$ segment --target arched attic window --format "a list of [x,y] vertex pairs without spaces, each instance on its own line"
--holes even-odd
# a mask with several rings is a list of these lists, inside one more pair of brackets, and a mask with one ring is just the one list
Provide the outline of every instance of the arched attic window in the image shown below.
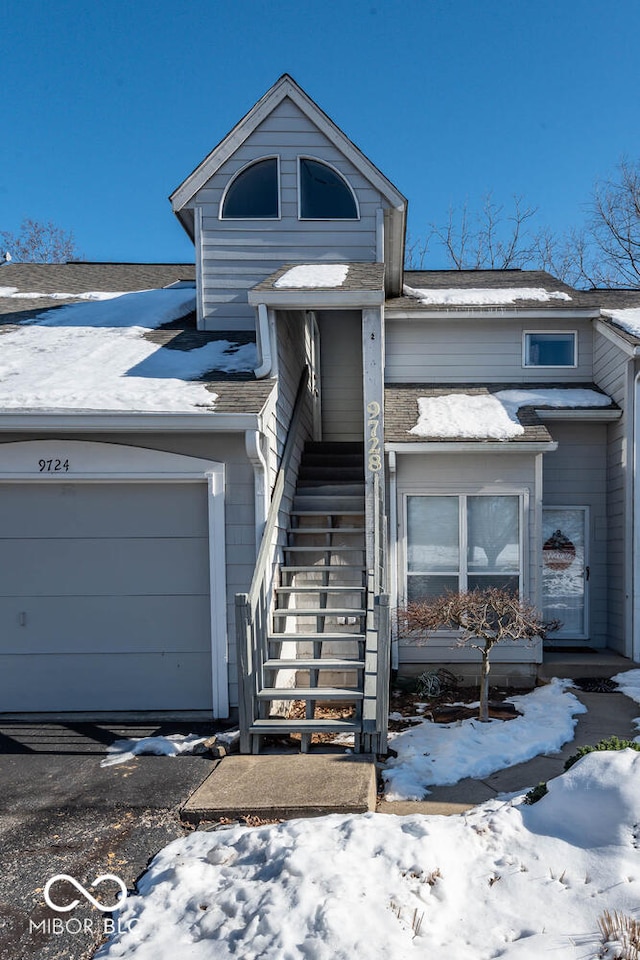
[[355,194],[346,180],[337,170],[325,163],[308,157],[299,157],[299,219],[342,220],[359,220],[359,213]]
[[278,219],[280,215],[279,204],[278,157],[270,157],[254,161],[240,170],[228,184],[221,202],[220,215],[221,219]]

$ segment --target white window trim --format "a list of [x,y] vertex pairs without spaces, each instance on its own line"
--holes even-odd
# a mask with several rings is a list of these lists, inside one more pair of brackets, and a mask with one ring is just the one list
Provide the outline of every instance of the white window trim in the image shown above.
[[[442,496],[457,497],[459,514],[459,536],[460,558],[466,555],[467,538],[466,501],[467,497],[493,496],[518,497],[519,539],[518,564],[519,596],[528,598],[528,592],[525,588],[527,579],[527,569],[526,560],[527,556],[529,495],[529,490],[502,488],[498,491],[475,491],[471,490],[457,491],[444,489],[410,490],[402,493],[402,529],[399,544],[401,556],[401,569],[402,575],[398,593],[398,602],[400,607],[406,606],[408,596],[408,522],[408,497],[433,497]],[[460,572],[463,564],[459,563],[457,575],[461,583],[466,590],[467,575]],[[452,631],[442,631],[443,635]]]
[[[535,330],[523,330],[522,339],[522,367],[525,369],[556,369],[561,370],[576,369],[578,366],[578,331],[574,329],[570,330],[556,329],[551,329],[541,330],[537,329]],[[530,335],[570,335],[573,337],[574,349],[574,360],[573,364],[567,365],[559,365],[555,364],[547,365],[527,363],[527,337]]]
[[[218,221],[249,222],[273,222],[280,221],[282,217],[281,176],[281,163],[279,154],[270,154],[253,159],[242,166],[231,178],[228,182],[225,187],[219,203],[218,216]],[[237,178],[248,169],[259,162],[274,159],[277,161],[277,170],[276,174],[277,180],[278,212],[277,217],[242,217],[224,216],[223,213],[226,197],[229,190]]]
[[[360,221],[361,217],[359,202],[355,191],[348,179],[339,169],[329,162],[325,160],[312,155],[304,154],[297,156],[297,200],[298,220],[304,222],[330,222],[353,223]],[[327,217],[321,218],[303,217],[301,209],[302,205],[300,167],[301,160],[310,160],[319,164],[327,167],[335,173],[344,183],[351,193],[355,204],[357,215],[355,218],[337,218]]]

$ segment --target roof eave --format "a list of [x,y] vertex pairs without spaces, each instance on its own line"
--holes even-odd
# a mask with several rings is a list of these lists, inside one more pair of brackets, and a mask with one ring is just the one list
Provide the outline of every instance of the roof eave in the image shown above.
[[387,303],[385,309],[385,317],[389,320],[441,320],[445,318],[449,321],[456,320],[482,319],[501,320],[527,319],[536,320],[550,319],[554,320],[597,319],[600,311],[589,308],[528,309],[521,309],[487,308],[480,310],[466,309],[458,309],[447,306],[423,308],[417,307],[411,310],[394,308]]
[[258,429],[260,413],[165,413],[82,411],[84,412],[36,411],[29,412],[21,411],[12,412],[0,410],[0,432],[23,432],[27,431],[83,433],[132,432],[242,432],[248,429]]
[[385,442],[384,446],[385,452],[391,452],[407,454],[442,453],[476,453],[481,452],[504,453],[538,453],[551,452],[557,449],[558,445],[557,441],[484,441],[480,440],[468,441],[461,441]]
[[308,288],[302,289],[282,289],[271,290],[249,290],[248,295],[248,301],[253,307],[263,304],[269,307],[284,309],[341,309],[384,305],[384,292],[380,290],[352,290]]

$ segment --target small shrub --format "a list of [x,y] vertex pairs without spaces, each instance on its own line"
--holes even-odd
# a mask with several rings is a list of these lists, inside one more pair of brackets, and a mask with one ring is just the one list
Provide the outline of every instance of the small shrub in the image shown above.
[[596,745],[585,745],[579,748],[576,753],[569,757],[565,763],[564,768],[565,772],[584,756],[592,752],[599,751],[616,751],[626,749],[632,749],[640,752],[640,743],[632,740],[622,739],[614,735],[599,741]]
[[523,802],[528,805],[531,805],[537,802],[548,793],[548,790],[546,782],[539,782],[536,786],[529,790],[525,796]]

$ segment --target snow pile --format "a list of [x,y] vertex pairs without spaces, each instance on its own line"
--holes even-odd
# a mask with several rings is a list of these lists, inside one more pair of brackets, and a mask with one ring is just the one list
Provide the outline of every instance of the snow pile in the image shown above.
[[[209,739],[209,735],[203,737],[192,734],[186,735],[170,735],[116,740],[107,749],[107,756],[102,760],[100,765],[104,767],[127,762],[137,756],[147,755],[154,756],[177,756],[183,754],[192,754],[197,746]],[[237,742],[240,736],[239,729],[215,733],[215,742],[220,745],[229,747]]]
[[602,310],[603,315],[609,317],[619,326],[633,335],[640,338],[640,307],[629,308],[616,310]]
[[208,737],[200,737],[193,734],[185,735],[176,734],[172,735],[115,740],[107,749],[107,756],[102,760],[100,766],[104,767],[127,762],[137,756],[147,755],[154,756],[174,756],[193,753],[194,748],[205,741]]
[[273,284],[275,288],[297,288],[338,287],[343,284],[348,274],[349,266],[342,264],[305,264],[292,267]]
[[571,297],[567,293],[558,291],[548,291],[544,288],[538,287],[490,288],[455,288],[429,289],[413,288],[404,284],[403,295],[417,299],[425,305],[478,306],[491,306],[512,304],[519,300],[543,302],[554,300],[570,301]]
[[640,821],[640,754],[618,753],[595,753],[579,761],[569,773],[549,783],[549,794],[532,807],[524,806],[520,797],[505,801],[493,800],[463,816],[444,817],[365,815],[298,820],[258,828],[234,827],[213,832],[196,832],[164,848],[138,883],[140,895],[130,897],[117,916],[123,931],[97,953],[101,959],[170,960],[180,955],[195,960],[298,960],[305,957],[315,960],[405,960],[443,956],[458,960],[499,957],[503,960],[538,960],[542,955],[574,960],[600,955],[601,937],[596,922],[605,909],[636,914],[640,891],[637,826]]
[[518,421],[514,421],[496,396],[491,394],[480,395],[451,394],[436,397],[418,398],[418,422],[407,432],[422,437],[449,439],[490,439],[502,441],[512,439],[524,433],[524,428]]
[[[640,704],[640,669],[634,669],[617,674],[612,678],[617,684],[621,693]],[[635,725],[640,728],[640,716],[634,720]],[[640,743],[640,736],[633,738]]]
[[230,372],[247,371],[256,367],[255,344],[236,345],[228,341],[215,341],[194,350],[167,349],[144,337],[144,332],[185,316],[195,307],[194,290],[189,288],[154,290],[129,294],[103,301],[69,305],[43,314],[34,321],[2,335],[2,348],[0,352],[0,409],[169,411],[178,412],[212,410],[216,397],[204,384],[187,382],[213,370]]
[[606,407],[611,405],[610,397],[595,390],[576,388],[550,388],[532,390],[524,389],[498,391],[492,394],[472,395],[458,393],[434,397],[418,398],[418,422],[407,432],[418,436],[447,439],[481,439],[508,440],[522,435],[525,431],[518,419],[518,410],[523,407],[545,407],[570,409],[581,407]]
[[383,769],[386,800],[419,800],[429,793],[429,786],[453,784],[467,777],[481,778],[539,755],[559,750],[564,743],[573,739],[577,715],[586,712],[584,705],[567,689],[571,681],[554,679],[550,684],[537,688],[529,694],[508,698],[523,715],[510,721],[492,720],[486,723],[471,719],[449,724],[440,724],[424,719],[402,732],[389,734],[389,743],[398,756],[388,760]]

